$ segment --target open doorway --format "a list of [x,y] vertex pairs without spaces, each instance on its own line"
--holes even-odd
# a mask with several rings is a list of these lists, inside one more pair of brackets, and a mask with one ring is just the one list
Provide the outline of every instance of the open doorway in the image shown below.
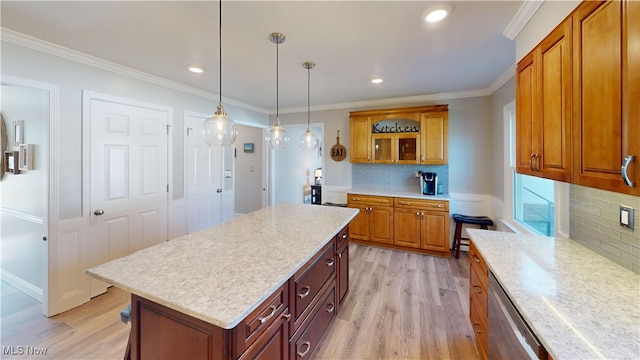
[[260,209],[269,205],[268,200],[269,187],[268,184],[268,153],[264,141],[265,128],[245,125],[238,125],[238,133],[234,147],[235,165],[236,172],[235,183],[235,210],[236,214],[246,214]]
[[2,153],[8,150],[15,160],[0,180],[0,267],[3,289],[15,289],[42,304],[42,314],[49,315],[48,290],[48,239],[50,196],[50,174],[49,147],[50,124],[54,123],[57,113],[53,110],[57,105],[57,86],[7,76],[3,76],[1,87],[2,98],[0,108],[7,136],[2,140]]

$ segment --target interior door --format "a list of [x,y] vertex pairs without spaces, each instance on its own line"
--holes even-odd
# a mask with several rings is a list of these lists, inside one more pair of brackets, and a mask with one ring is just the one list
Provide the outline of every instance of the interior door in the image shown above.
[[191,233],[201,230],[232,218],[234,213],[233,180],[233,149],[229,147],[209,147],[202,138],[202,126],[208,115],[186,112],[184,121],[185,127],[184,133],[185,137],[185,197],[187,201],[187,216],[188,220],[187,231]]
[[[91,195],[90,206],[92,252],[90,265],[94,266],[167,240],[168,186],[168,126],[169,114],[167,110],[92,98],[90,102],[91,150]],[[106,285],[96,280],[92,282],[91,293],[92,297],[106,291]]]

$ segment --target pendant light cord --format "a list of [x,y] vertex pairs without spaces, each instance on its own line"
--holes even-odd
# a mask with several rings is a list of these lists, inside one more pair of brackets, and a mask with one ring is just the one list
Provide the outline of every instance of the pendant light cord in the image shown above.
[[279,50],[278,52],[279,46],[279,39],[276,39],[276,119],[280,118],[279,117],[279,65],[278,67],[279,61]]
[[221,105],[222,101],[222,33],[221,35],[222,29],[222,0],[220,0],[219,3],[219,75],[219,102]]
[[309,130],[310,126],[310,71],[311,67],[310,66],[307,68],[308,72],[308,115],[308,129],[306,130]]

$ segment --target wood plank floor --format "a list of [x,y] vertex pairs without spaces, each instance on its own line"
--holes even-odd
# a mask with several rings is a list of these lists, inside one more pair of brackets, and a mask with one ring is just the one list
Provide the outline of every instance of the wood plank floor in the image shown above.
[[[329,328],[314,358],[323,359],[479,359],[468,318],[468,285],[469,263],[466,253],[461,253],[461,259],[456,260],[366,246],[350,244],[350,291],[337,318]],[[125,350],[130,327],[120,322],[119,311],[129,303],[129,293],[113,287],[106,293],[77,308],[51,318],[43,317],[39,303],[3,282],[0,288],[0,298],[2,359],[121,359]],[[20,350],[27,351],[27,346],[47,350],[45,355],[19,355]]]

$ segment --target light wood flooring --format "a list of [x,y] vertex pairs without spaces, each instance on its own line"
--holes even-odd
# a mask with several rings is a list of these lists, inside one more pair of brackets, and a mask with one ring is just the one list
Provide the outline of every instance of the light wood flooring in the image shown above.
[[[459,260],[443,258],[366,246],[350,244],[350,291],[336,319],[327,330],[325,337],[314,357],[320,359],[479,359],[473,340],[473,334],[468,318],[468,285],[469,263],[466,253],[462,253]],[[122,359],[125,350],[130,326],[121,323],[119,313],[129,302],[129,294],[113,287],[106,293],[77,308],[51,318],[43,317],[40,303],[2,282],[0,296],[2,359]],[[20,350],[27,351],[27,346],[46,350],[46,355],[17,355]]]

